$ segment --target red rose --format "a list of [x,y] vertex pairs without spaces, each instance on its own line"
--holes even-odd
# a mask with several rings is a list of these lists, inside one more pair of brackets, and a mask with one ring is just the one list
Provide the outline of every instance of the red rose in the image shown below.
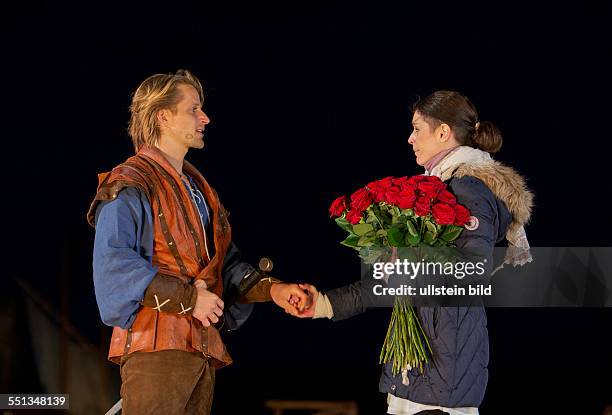
[[372,204],[373,200],[371,196],[366,188],[363,188],[358,190],[351,195],[351,209],[356,209],[360,213],[366,209]]
[[430,204],[431,200],[428,198],[424,197],[420,197],[416,200],[415,207],[415,211],[416,215],[421,216],[426,216],[430,211]]
[[435,184],[436,187],[440,190],[444,189],[448,186],[443,182],[442,182],[440,178],[432,175],[433,176],[426,176],[426,177],[425,181],[431,183]]
[[396,194],[395,197],[394,203],[402,209],[410,209],[415,206],[416,198],[416,193],[411,190],[405,190],[407,191],[402,191]]
[[392,181],[393,179],[390,175],[389,177],[376,181],[369,183],[367,186],[375,202],[379,202],[384,200],[386,191],[392,186]]
[[383,200],[387,203],[392,204],[396,204],[396,197],[399,193],[401,189],[397,186],[391,186],[385,191],[384,198]]
[[447,184],[441,181],[436,181],[438,182],[434,182],[438,188],[439,191],[443,190],[447,188]]
[[334,200],[334,201],[330,207],[329,212],[330,213],[330,217],[340,217],[348,207],[349,204],[346,196],[341,196]]
[[376,188],[370,188],[369,192],[373,200],[373,201],[377,203],[383,200],[384,200],[384,196],[387,189],[379,188],[374,187]]
[[408,180],[407,176],[403,176],[403,177],[394,178],[392,179],[392,183],[396,186],[402,187]]
[[388,203],[391,204],[397,204],[396,199],[397,196],[400,192],[400,188],[397,186],[392,186],[387,189],[386,189],[383,200]]
[[359,223],[361,219],[361,212],[355,209],[352,209],[347,213],[346,218],[348,222],[354,225]]
[[416,175],[418,176],[413,176],[408,179],[407,181],[415,185],[422,181],[427,180],[425,179],[429,176],[421,175]]
[[402,182],[400,186],[402,191],[406,191],[409,190],[413,192],[416,192],[418,184],[408,181],[410,180],[405,180],[407,181]]
[[421,197],[432,198],[436,197],[436,196],[440,189],[438,183],[436,183],[428,181],[423,181],[419,183],[417,189],[418,187],[419,194]]
[[440,225],[449,225],[454,223],[455,219],[455,212],[454,208],[446,204],[439,203],[432,206],[432,215],[436,222]]
[[455,216],[455,220],[454,225],[459,226],[463,226],[467,223],[469,222],[470,215],[470,211],[465,207],[462,205],[458,204],[454,206]]
[[389,177],[372,182],[367,185],[367,187],[371,190],[375,188],[386,188],[392,185],[394,180],[393,177],[389,176]]
[[450,205],[455,205],[457,201],[455,196],[450,192],[449,191],[444,189],[439,192],[437,196],[437,200],[442,203],[444,203]]
[[393,193],[400,190],[393,186],[389,186],[391,187],[378,187],[371,191],[371,194],[375,202],[387,201],[388,197],[387,196],[388,193]]

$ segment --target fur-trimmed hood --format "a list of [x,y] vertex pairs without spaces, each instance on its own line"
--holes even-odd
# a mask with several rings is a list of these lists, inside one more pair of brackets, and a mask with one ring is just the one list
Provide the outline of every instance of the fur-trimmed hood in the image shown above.
[[527,188],[525,179],[512,168],[492,159],[489,153],[467,146],[460,146],[447,154],[428,174],[435,175],[445,181],[457,177],[471,176],[480,180],[491,190],[493,194],[505,204],[512,216],[512,222],[508,230],[508,235],[516,235],[530,220],[534,197],[531,191]]
[[528,189],[524,178],[512,168],[503,164],[500,162],[491,160],[489,163],[473,163],[467,162],[459,165],[452,174],[452,177],[458,177],[471,176],[480,180],[491,190],[493,194],[505,204],[512,216],[513,220],[508,230],[509,233],[515,233],[518,228],[526,225],[530,219],[533,206],[533,193]]

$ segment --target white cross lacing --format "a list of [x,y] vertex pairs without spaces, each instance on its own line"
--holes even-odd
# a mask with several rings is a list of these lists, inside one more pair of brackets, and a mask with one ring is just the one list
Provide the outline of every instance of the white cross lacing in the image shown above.
[[177,314],[184,314],[188,311],[192,309],[192,307],[188,307],[186,310],[181,302],[180,304],[182,311]]
[[152,309],[157,310],[161,312],[161,307],[171,301],[169,300],[171,299],[167,299],[162,303],[160,305],[157,295],[154,295],[154,296],[157,306]]

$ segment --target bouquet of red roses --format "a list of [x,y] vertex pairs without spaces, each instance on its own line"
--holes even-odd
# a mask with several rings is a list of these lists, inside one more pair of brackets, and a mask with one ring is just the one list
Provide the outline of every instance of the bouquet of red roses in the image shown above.
[[[380,259],[381,251],[403,247],[444,247],[453,246],[453,242],[461,233],[470,218],[470,212],[465,206],[458,204],[456,198],[438,177],[421,175],[410,177],[388,177],[371,183],[353,193],[349,198],[345,196],[338,197],[332,204],[329,211],[340,227],[348,232],[348,236],[340,244],[356,249],[365,262],[372,263]],[[427,363],[432,350],[414,309],[405,298],[396,297],[389,327],[380,357],[382,364],[391,360],[394,374],[409,367],[419,367],[423,372],[423,363]]]

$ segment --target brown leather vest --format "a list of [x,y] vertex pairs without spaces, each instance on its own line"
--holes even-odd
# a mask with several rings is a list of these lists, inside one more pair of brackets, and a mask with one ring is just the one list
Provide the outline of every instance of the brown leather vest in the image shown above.
[[[101,201],[115,199],[123,188],[134,186],[144,192],[150,203],[154,221],[154,251],[152,261],[161,273],[192,283],[196,279],[203,279],[210,290],[222,298],[223,292],[222,268],[226,251],[231,240],[231,229],[227,220],[227,214],[220,203],[216,193],[197,170],[188,162],[184,161],[183,171],[193,178],[205,197],[209,211],[208,235],[202,227],[198,211],[179,174],[157,148],[144,147],[134,156],[108,173],[99,174],[98,191],[88,213],[88,221],[93,227],[97,205]],[[149,307],[141,307],[131,328],[125,330],[114,326],[108,359],[117,363],[122,355],[138,351],[147,352],[171,349],[189,351],[199,351],[212,358],[217,369],[233,362],[228,353],[217,329],[213,327],[206,328],[192,316],[161,312]],[[212,229],[212,245],[209,238]]]

